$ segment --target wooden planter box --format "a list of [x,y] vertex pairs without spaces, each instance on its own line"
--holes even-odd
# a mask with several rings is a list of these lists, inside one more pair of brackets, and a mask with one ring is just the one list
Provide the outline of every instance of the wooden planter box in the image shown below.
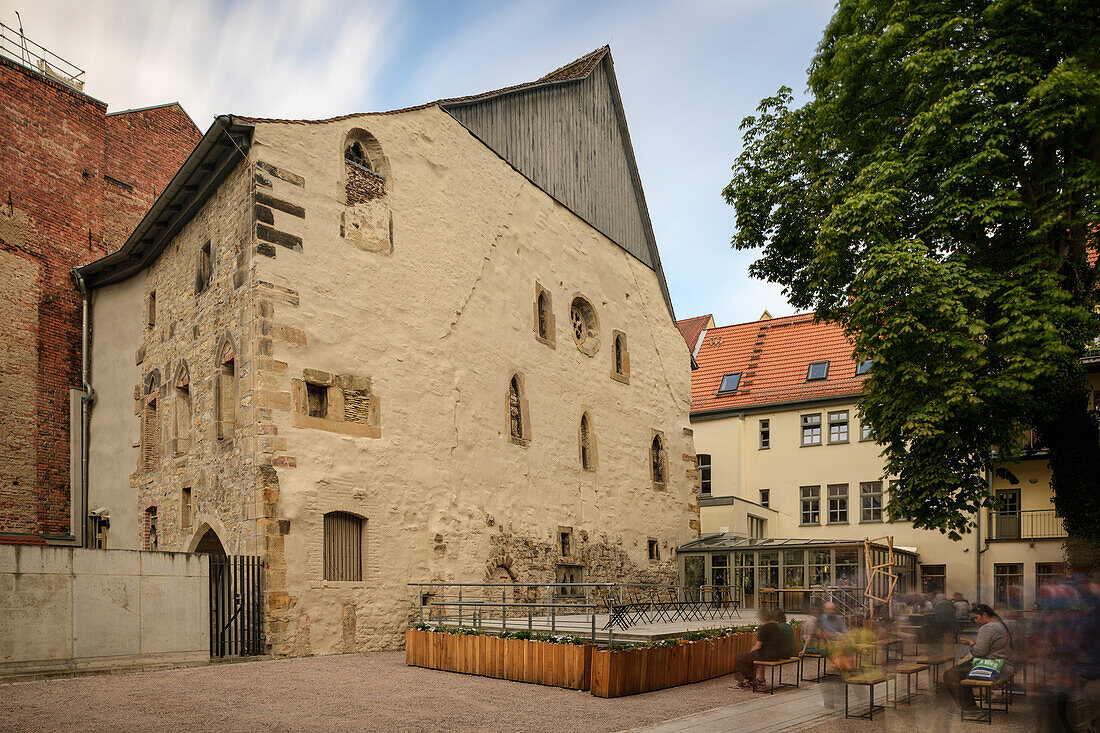
[[[663,646],[615,651],[597,649],[593,651],[591,665],[591,694],[606,698],[636,694],[700,681],[732,673],[736,655],[750,650],[756,639],[755,633],[742,633],[715,639],[681,643],[675,646]],[[800,644],[800,629],[795,629],[796,650]]]
[[593,646],[510,639],[503,639],[493,635],[460,635],[406,628],[406,665],[581,690],[589,689]]

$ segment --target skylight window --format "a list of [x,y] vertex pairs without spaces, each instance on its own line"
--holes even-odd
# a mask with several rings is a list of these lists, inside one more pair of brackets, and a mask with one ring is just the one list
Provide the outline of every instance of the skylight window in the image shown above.
[[828,361],[810,362],[807,377],[807,381],[822,380],[826,379],[828,374],[829,363]]
[[857,368],[856,375],[862,375],[868,373],[872,365],[872,360],[864,360],[858,364]]
[[719,391],[718,389],[719,394],[735,392],[738,388],[741,377],[741,372],[723,375]]

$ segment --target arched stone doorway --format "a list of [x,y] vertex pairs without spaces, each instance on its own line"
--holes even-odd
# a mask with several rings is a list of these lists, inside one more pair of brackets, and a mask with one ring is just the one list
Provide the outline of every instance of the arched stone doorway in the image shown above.
[[216,532],[212,528],[208,528],[199,540],[193,551],[199,554],[226,555],[225,550]]

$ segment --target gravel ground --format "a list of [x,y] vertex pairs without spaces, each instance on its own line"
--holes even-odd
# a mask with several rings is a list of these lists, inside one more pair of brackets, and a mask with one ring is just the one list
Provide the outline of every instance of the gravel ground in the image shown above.
[[453,731],[457,730],[592,731],[615,731],[648,725],[751,699],[751,692],[727,689],[734,683],[732,675],[694,684],[630,697],[604,700],[583,692],[407,667],[400,652],[225,664],[145,673],[95,676],[0,685],[0,731],[254,730],[277,731],[326,730],[380,730]]

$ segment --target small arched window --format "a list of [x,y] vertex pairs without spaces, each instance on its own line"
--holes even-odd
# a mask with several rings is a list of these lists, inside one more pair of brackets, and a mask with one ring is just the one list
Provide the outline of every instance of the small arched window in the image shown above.
[[596,470],[596,460],[595,439],[590,418],[587,412],[584,412],[581,417],[579,431],[580,464],[583,470],[592,471]]
[[523,381],[519,374],[514,374],[509,381],[507,395],[508,423],[511,442],[525,446],[529,443],[530,436],[529,416],[527,409],[527,404],[524,398]]
[[225,440],[232,437],[235,429],[237,397],[235,363],[235,349],[232,342],[228,338],[223,341],[218,353],[216,366],[215,399],[215,407],[216,433],[219,440]]
[[629,353],[627,347],[626,335],[620,331],[613,331],[613,360],[611,374],[612,378],[625,384],[629,384],[630,368],[630,364]]
[[364,520],[360,517],[349,513],[337,511],[326,513],[323,518],[324,545],[323,564],[324,579],[332,581],[362,581],[362,552]]
[[535,287],[534,320],[534,330],[538,341],[553,348],[555,347],[555,335],[556,325],[553,310],[551,293],[544,288],[536,280]]
[[145,511],[142,518],[142,549],[150,551],[157,550],[159,545],[157,515],[157,506],[150,506]]
[[191,397],[189,372],[186,363],[181,363],[177,370],[173,385],[173,451],[176,455],[188,452],[191,434],[192,416],[192,402]]
[[370,133],[361,129],[353,129],[346,135],[343,152],[345,167],[345,188],[346,204],[350,206],[383,198],[387,194],[390,174],[388,161],[378,140]]
[[659,433],[653,437],[650,448],[651,457],[650,455],[652,479],[655,484],[665,484],[667,480],[667,469],[663,441]]

